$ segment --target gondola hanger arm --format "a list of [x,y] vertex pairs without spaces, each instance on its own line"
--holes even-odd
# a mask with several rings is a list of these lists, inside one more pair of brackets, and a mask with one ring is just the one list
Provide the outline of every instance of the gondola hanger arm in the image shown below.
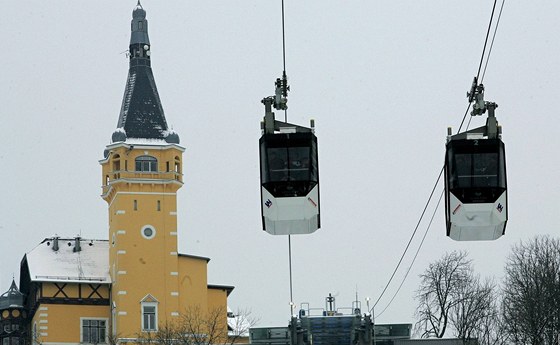
[[270,96],[265,98],[261,101],[265,106],[265,114],[263,122],[261,122],[261,128],[264,133],[272,134],[283,129],[292,129],[296,132],[313,132],[314,128],[314,124],[312,120],[311,128],[304,127],[302,126],[281,121],[275,119],[275,115],[272,109],[273,105],[275,101],[275,96]]

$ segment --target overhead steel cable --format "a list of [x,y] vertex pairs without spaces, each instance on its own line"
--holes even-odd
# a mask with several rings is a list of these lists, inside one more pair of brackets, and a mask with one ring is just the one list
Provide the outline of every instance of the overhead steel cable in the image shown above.
[[282,36],[283,54],[283,70],[285,73],[286,69],[286,54],[285,41],[285,32],[284,5],[284,0],[282,0]]
[[[379,302],[387,290],[402,262],[409,248],[411,243],[415,236],[419,226],[430,203],[433,196],[434,192],[438,185],[445,167],[445,166],[441,169],[435,184],[432,190],[415,228],[406,246],[404,251],[395,268],[392,274],[380,295],[369,312],[373,311],[375,307]],[[486,35],[480,62],[475,80],[478,80],[484,60],[486,49],[495,11],[497,0],[494,0],[494,2],[490,19]],[[467,116],[473,100],[469,100],[467,108],[463,117],[457,133],[460,133],[462,127]],[[424,238],[419,245],[417,252],[412,261],[410,267],[412,267],[423,244]],[[491,47],[492,47],[499,23],[499,19],[498,19],[492,40]],[[397,294],[408,275],[407,271],[397,291]],[[396,292],[390,302],[382,312],[386,310],[394,299],[396,295]],[[505,0],[503,0],[499,16],[500,19]],[[432,222],[430,221],[425,234],[429,231]],[[487,59],[487,64],[491,49],[490,50]],[[441,197],[440,198],[437,205],[440,203]],[[484,74],[486,70],[486,66],[485,65]]]
[[[283,76],[282,76],[284,84],[283,86],[284,88],[284,96],[287,97],[287,93],[286,88],[289,86],[285,85],[287,84],[286,65],[286,55],[285,34],[285,19],[284,4],[284,0],[281,1],[282,24],[282,41],[283,63]],[[287,122],[287,106],[284,110],[285,116],[285,122]]]
[[[289,279],[290,301],[290,316],[292,316],[294,310],[293,295],[293,285],[292,262],[292,257],[291,236],[292,235],[288,234],[288,247],[289,269]],[[284,0],[281,0],[281,11],[282,33],[282,46],[283,68],[283,82],[287,84],[286,77],[286,57],[285,34],[285,19],[284,4]],[[284,110],[284,121],[287,122],[287,106]],[[284,90],[288,86],[284,84],[283,86]],[[287,97],[287,92],[284,91],[284,96]]]
[[496,23],[493,35],[488,54],[483,72],[481,79],[481,84],[483,80],[485,75],[489,60],[492,50],[495,38],[499,24],[505,2],[505,0],[502,0],[502,4],[500,8],[500,10]]
[[490,20],[488,27],[486,36],[482,53],[481,59],[478,70],[477,75],[477,81],[480,74],[480,73],[482,66],[488,40],[488,39],[490,32],[494,14],[497,1],[498,0],[494,0],[494,2],[491,15]]
[[390,306],[404,284],[405,281],[408,276],[417,257],[424,242],[428,232],[430,228],[436,213],[439,206],[445,190],[443,190],[434,209],[434,211],[424,234],[412,261],[407,270],[399,286],[396,291],[387,305],[379,314],[375,315],[375,317],[381,316]]
[[428,207],[432,197],[436,189],[440,179],[443,172],[443,167],[438,176],[436,183],[433,188],[421,214],[420,218],[417,223],[413,233],[407,244],[405,249],[402,255],[389,280],[385,286],[381,294],[376,301],[370,311],[373,310],[383,296],[395,275],[402,262],[407,251],[416,233],[426,211]]

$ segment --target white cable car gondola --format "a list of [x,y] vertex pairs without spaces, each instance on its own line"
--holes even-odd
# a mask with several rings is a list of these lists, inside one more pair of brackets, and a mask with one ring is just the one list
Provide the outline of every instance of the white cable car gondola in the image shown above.
[[483,85],[476,87],[476,93],[473,97],[477,98],[472,115],[480,115],[488,109],[488,118],[485,126],[451,136],[451,129],[448,129],[448,139],[446,147],[445,172],[446,210],[447,236],[459,241],[494,240],[504,235],[508,217],[507,196],[507,186],[504,144],[501,140],[501,129],[498,125],[494,115],[494,111],[497,105],[491,102],[485,102],[483,98]]
[[315,232],[320,226],[319,181],[317,145],[317,139],[314,133],[314,122],[311,120],[311,128],[304,127],[276,120],[272,111],[272,106],[277,109],[286,109],[285,86],[286,81],[278,79],[276,85],[276,96],[263,99],[265,106],[265,117],[261,125],[263,133],[260,142],[261,192],[261,208],[263,229],[269,233],[275,235],[307,234]]

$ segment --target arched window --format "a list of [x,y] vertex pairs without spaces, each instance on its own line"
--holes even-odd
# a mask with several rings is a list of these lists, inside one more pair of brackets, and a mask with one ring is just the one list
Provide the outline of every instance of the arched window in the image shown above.
[[149,156],[140,156],[136,158],[135,163],[135,170],[138,172],[157,172],[157,160],[155,157]]

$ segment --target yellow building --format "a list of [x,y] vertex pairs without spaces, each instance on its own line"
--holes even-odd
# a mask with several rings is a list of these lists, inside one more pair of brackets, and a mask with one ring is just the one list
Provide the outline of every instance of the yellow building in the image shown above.
[[[108,203],[109,221],[108,240],[91,240],[79,238],[48,238],[27,254],[22,261],[20,280],[21,291],[26,297],[25,307],[28,313],[29,332],[34,343],[48,344],[127,343],[155,334],[158,329],[183,322],[189,313],[201,318],[217,315],[217,334],[227,335],[227,298],[233,286],[209,285],[207,281],[207,258],[178,253],[177,204],[177,193],[183,184],[182,163],[183,147],[179,145],[179,135],[168,127],[152,73],[146,14],[139,2],[133,12],[129,51],[130,67],[117,127],[100,163],[102,168],[102,198]],[[202,334],[207,331],[202,327],[197,333]]]

